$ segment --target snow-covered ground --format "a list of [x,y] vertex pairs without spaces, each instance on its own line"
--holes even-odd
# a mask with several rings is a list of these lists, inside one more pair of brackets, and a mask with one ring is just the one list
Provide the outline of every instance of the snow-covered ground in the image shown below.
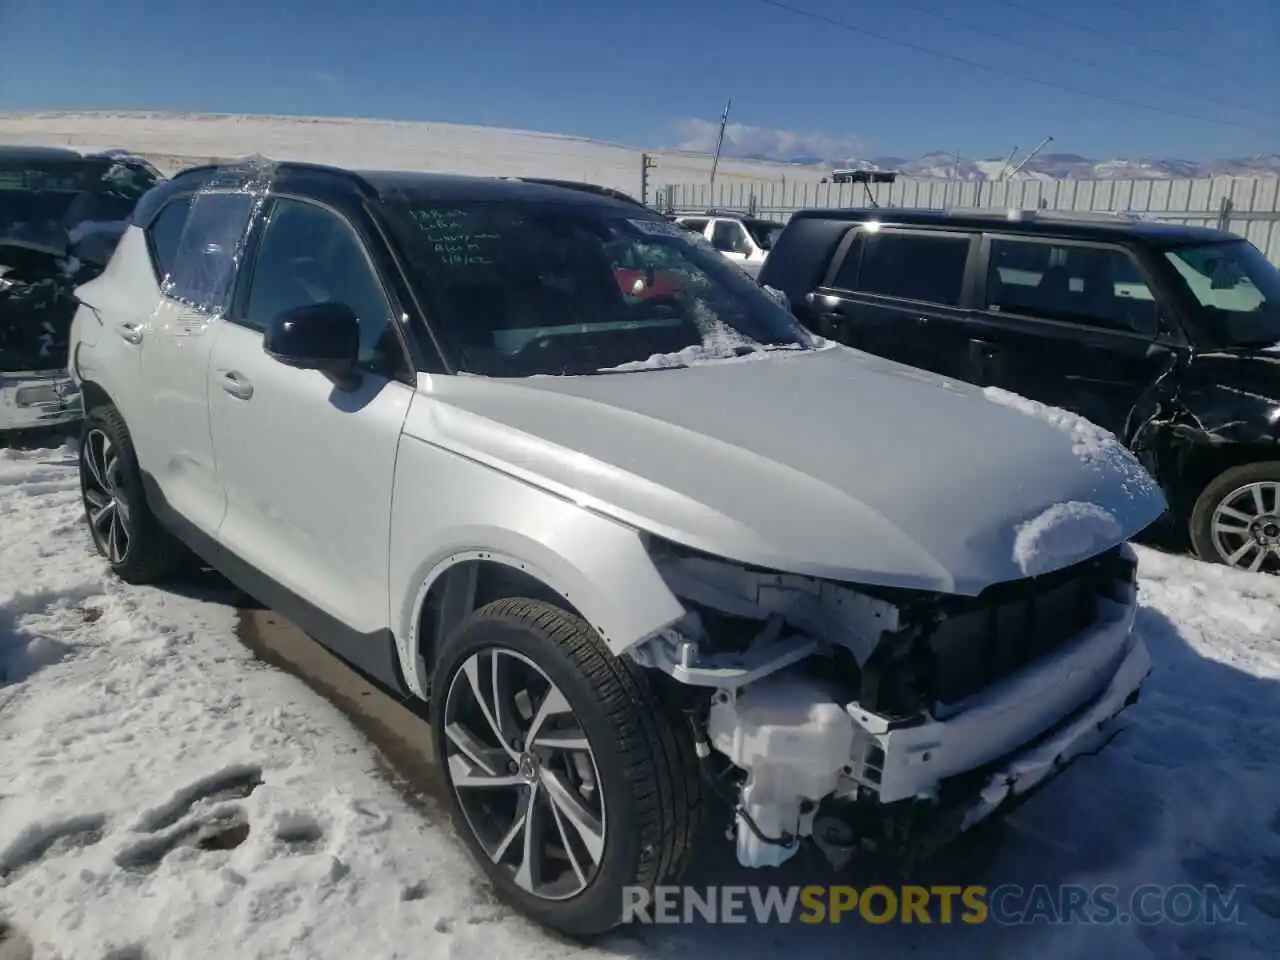
[[[78,149],[123,148],[146,155],[167,173],[212,158],[234,158],[257,153],[278,160],[300,160],[366,169],[407,169],[494,176],[534,176],[583,179],[639,195],[642,151],[634,147],[554,134],[455,124],[352,119],[129,113],[44,113],[40,114],[0,114],[0,143],[72,147]],[[717,182],[749,179],[818,181],[828,169],[724,158],[717,169]],[[650,184],[706,181],[712,163],[709,155],[673,150],[653,150],[658,166],[650,171]]]
[[[81,521],[74,453],[68,448],[0,452],[0,918],[32,939],[37,960],[156,960],[160,958],[506,958],[644,957],[675,960],[828,956],[986,958],[1268,957],[1280,933],[1280,582],[1142,550],[1142,628],[1157,667],[1129,728],[1105,753],[1081,761],[1019,812],[994,861],[980,868],[985,883],[1244,885],[1243,924],[977,927],[903,925],[634,927],[585,950],[552,938],[492,902],[448,827],[415,809],[379,775],[379,758],[346,718],[297,679],[259,663],[236,639],[234,612],[213,602],[113,582],[91,548]],[[804,883],[799,866],[768,875],[721,865],[714,871],[720,883]]]

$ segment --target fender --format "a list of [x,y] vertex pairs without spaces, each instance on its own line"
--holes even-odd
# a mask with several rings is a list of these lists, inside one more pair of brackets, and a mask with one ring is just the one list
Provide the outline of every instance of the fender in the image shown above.
[[529,574],[567,599],[598,632],[612,652],[619,654],[680,620],[686,610],[660,575],[649,554],[646,534],[518,479],[406,434],[402,437],[397,458],[390,523],[390,621],[394,626],[403,674],[414,693],[422,697],[425,689],[418,624],[423,602],[434,583],[456,563],[478,559],[505,564]]

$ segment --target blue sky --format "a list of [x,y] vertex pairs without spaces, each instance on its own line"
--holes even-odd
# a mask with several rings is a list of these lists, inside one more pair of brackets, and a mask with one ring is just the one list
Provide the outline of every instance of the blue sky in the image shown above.
[[[896,40],[1112,97],[1243,125],[1235,126],[1164,114],[1039,86],[834,26],[752,0],[352,0],[0,0],[0,111],[47,109],[134,109],[365,116],[519,127],[599,138],[641,146],[710,146],[723,101],[731,95],[738,138],[748,149],[843,156],[916,155],[931,150],[958,151],[969,157],[1001,156],[1053,134],[1053,150],[1097,157],[1152,156],[1198,159],[1280,151],[1280,4],[1275,0],[1073,0],[783,0],[787,4]],[[1098,32],[1075,31],[1046,17],[1081,24]],[[1023,46],[979,32],[985,29],[1018,39]]]

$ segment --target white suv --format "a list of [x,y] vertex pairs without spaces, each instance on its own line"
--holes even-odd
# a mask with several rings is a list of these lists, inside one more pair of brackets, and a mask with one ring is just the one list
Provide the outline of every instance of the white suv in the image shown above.
[[81,457],[83,499],[94,541],[122,579],[154,583],[176,572],[187,548],[393,690],[430,701],[436,751],[462,838],[502,895],[540,923],[583,936],[620,922],[625,886],[653,887],[678,875],[706,817],[723,816],[746,866],[779,865],[817,834],[837,864],[856,849],[908,857],[988,816],[1094,746],[1137,693],[1150,664],[1134,625],[1136,558],[1126,539],[1162,513],[1162,496],[1130,454],[1091,425],[813,338],[750,279],[656,213],[588,192],[509,180],[350,171],[257,161],[184,172],[145,196],[103,276],[81,288],[69,365],[88,407]]
[[673,220],[686,229],[701,235],[726,258],[737,264],[753,278],[758,275],[777,237],[786,226],[782,223],[748,216],[707,214],[703,215],[678,215]]

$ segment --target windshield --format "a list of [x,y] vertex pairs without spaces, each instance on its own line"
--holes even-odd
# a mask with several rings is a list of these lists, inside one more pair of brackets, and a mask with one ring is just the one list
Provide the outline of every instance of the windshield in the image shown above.
[[1280,343],[1280,271],[1252,244],[1243,240],[1170,249],[1165,253],[1202,309],[1203,315],[1217,346],[1265,346]]
[[817,342],[736,266],[723,259],[707,242],[653,214],[593,204],[503,200],[438,204],[405,200],[391,201],[388,212],[451,350],[464,371],[495,377],[593,373],[676,366],[746,355],[769,349],[809,349]]
[[759,220],[742,220],[743,224],[759,247],[763,250],[767,251],[771,250],[784,227],[781,223]]

